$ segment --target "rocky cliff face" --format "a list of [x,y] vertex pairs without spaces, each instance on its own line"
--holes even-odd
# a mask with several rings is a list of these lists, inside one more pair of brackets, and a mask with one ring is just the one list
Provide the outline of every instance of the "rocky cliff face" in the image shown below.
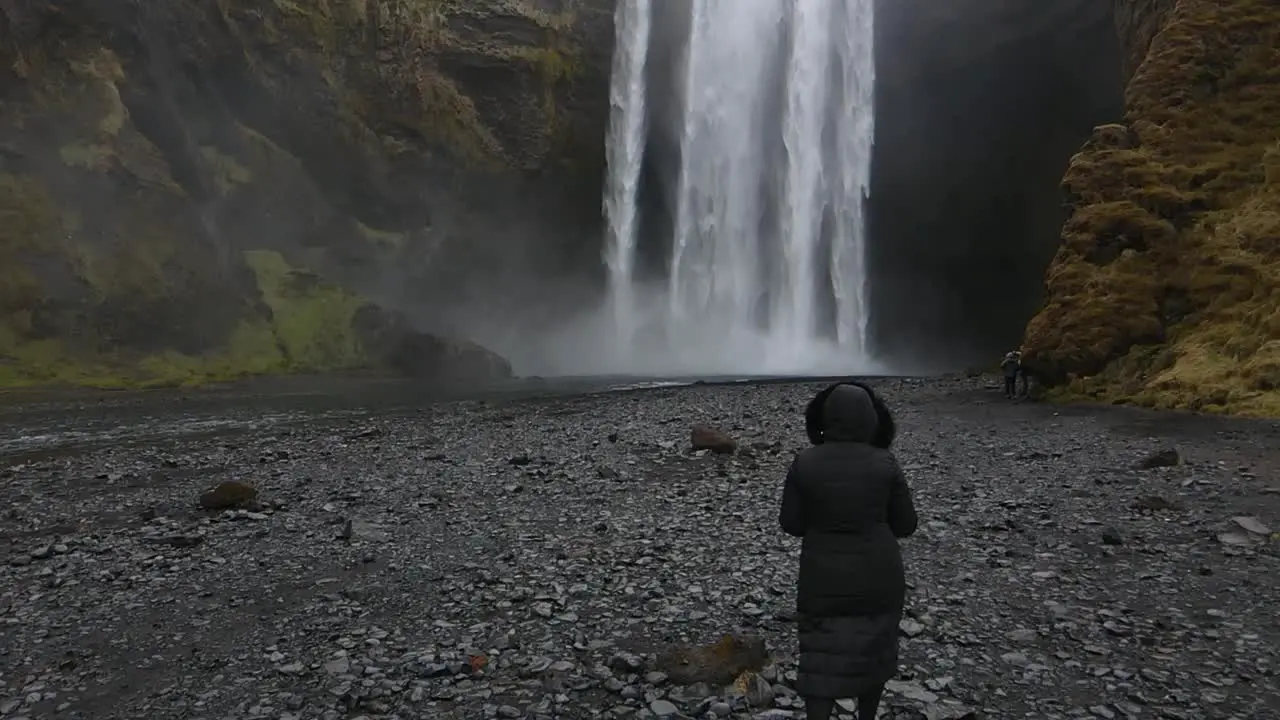
[[1119,0],[1118,20],[1130,59],[1138,59],[1126,92],[1126,111],[1122,123],[1099,127],[1070,165],[1063,183],[1072,211],[1046,279],[1047,303],[1026,328],[1026,358],[1064,395],[1168,407],[1265,415],[1280,415],[1280,7],[1269,0]]
[[1114,7],[1116,27],[1124,52],[1123,72],[1126,79],[1130,79],[1145,59],[1153,39],[1163,27],[1177,0],[1112,0]]
[[[421,301],[448,291],[460,264],[498,265],[493,207],[505,204],[514,213],[555,212],[560,218],[597,216],[611,36],[611,3],[601,0],[338,0],[245,2],[241,0],[0,0],[0,385],[55,382],[117,384],[203,380],[256,372],[325,370],[377,366],[440,377],[511,372],[509,366],[477,346],[425,336],[404,318],[369,302],[384,299],[389,284]],[[467,225],[477,215],[490,226]]]

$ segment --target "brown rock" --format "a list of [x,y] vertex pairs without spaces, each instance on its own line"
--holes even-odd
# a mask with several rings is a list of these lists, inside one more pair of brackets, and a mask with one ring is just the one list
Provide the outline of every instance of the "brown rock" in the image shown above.
[[694,425],[691,430],[691,444],[694,451],[706,449],[718,454],[733,454],[737,448],[737,441],[724,432],[705,425]]
[[729,634],[713,645],[675,646],[659,654],[656,663],[656,669],[666,674],[673,684],[685,686],[704,683],[720,688],[733,683],[745,673],[757,673],[767,665],[769,655],[764,640],[760,637]]
[[202,493],[199,499],[200,506],[207,510],[222,510],[239,508],[251,503],[256,499],[258,492],[257,488],[247,483],[239,481],[224,481]]

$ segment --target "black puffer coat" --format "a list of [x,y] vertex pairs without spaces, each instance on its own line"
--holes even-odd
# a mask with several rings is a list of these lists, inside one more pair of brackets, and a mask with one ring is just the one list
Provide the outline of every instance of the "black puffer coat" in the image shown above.
[[889,411],[868,387],[855,383],[839,383],[818,394],[805,416],[814,446],[798,454],[785,480],[780,520],[784,532],[803,538],[797,602],[800,649],[800,664],[797,690],[805,697],[854,698],[888,681],[898,672],[898,628],[905,597],[905,577],[898,541],[916,530],[917,518],[910,491],[895,458],[888,450],[895,432]]

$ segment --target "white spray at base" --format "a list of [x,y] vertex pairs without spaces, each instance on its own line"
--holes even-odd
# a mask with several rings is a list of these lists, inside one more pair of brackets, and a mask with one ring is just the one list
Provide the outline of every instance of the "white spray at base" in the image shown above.
[[638,258],[648,238],[639,236],[639,187],[650,114],[646,64],[653,19],[649,0],[628,0],[617,5],[605,206],[608,229],[604,258],[609,270],[608,311],[587,328],[597,352],[568,362],[582,370],[646,374],[833,374],[877,371],[868,353],[865,200],[868,189],[873,131],[873,0],[689,0],[688,35],[678,81],[678,177],[674,179],[675,208],[665,273],[642,278]]

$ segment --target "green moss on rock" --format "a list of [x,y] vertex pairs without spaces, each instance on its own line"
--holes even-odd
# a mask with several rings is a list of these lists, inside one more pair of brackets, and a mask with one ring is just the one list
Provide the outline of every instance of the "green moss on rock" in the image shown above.
[[1280,6],[1266,0],[1180,0],[1169,14],[1128,87],[1125,123],[1101,127],[1071,163],[1063,183],[1075,209],[1064,227],[1062,245],[1046,276],[1047,304],[1028,325],[1024,345],[1027,361],[1041,371],[1060,399],[1082,398],[1159,407],[1280,416],[1280,386],[1274,383],[1275,352],[1280,336],[1280,191],[1273,169],[1280,104]]
[[31,305],[39,300],[42,289],[30,269],[30,256],[48,247],[60,245],[61,231],[57,208],[51,196],[43,186],[33,179],[6,173],[0,173],[0,309],[11,313],[22,310],[29,310]]
[[246,254],[246,260],[255,273],[263,298],[271,310],[272,326],[290,369],[309,371],[337,370],[358,367],[364,363],[359,342],[351,330],[353,317],[364,301],[337,285],[309,272],[291,267],[279,253],[268,251],[251,251]]
[[352,328],[352,318],[364,301],[348,291],[309,272],[291,267],[279,253],[271,251],[246,252],[246,260],[253,271],[268,311],[264,316],[250,317],[234,328],[224,345],[197,356],[170,351],[148,354],[113,351],[94,356],[77,356],[56,340],[26,340],[11,330],[0,328],[0,388],[55,384],[112,388],[190,385],[230,380],[250,375],[290,372],[321,372],[365,367],[368,363]]

